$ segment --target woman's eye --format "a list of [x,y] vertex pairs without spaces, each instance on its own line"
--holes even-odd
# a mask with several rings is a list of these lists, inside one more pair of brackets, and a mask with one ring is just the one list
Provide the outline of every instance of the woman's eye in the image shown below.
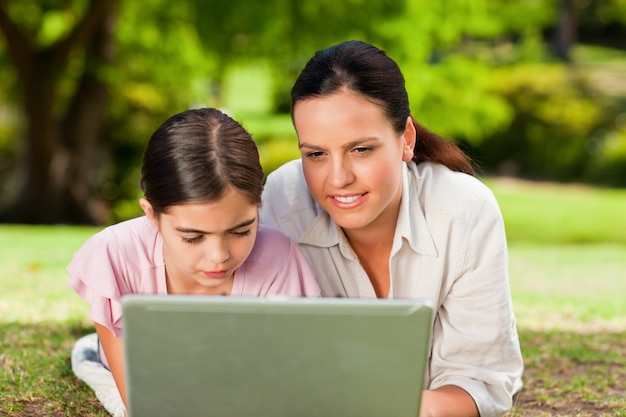
[[305,154],[306,157],[312,159],[317,159],[321,158],[324,154],[323,152],[319,151],[313,151]]
[[353,149],[354,153],[359,154],[365,154],[372,151],[374,149],[370,147],[358,147]]

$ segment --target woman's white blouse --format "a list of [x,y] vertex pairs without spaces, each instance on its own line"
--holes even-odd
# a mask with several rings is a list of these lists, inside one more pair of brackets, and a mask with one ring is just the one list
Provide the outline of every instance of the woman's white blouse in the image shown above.
[[[455,172],[438,163],[404,164],[402,201],[389,264],[391,281],[389,297],[402,298],[427,298],[436,306],[426,384],[429,389],[451,384],[461,387],[473,397],[481,416],[500,416],[512,407],[512,395],[521,389],[523,365],[509,288],[506,238],[500,209],[491,191],[475,177]],[[342,231],[310,195],[302,172],[301,159],[286,164],[268,176],[263,195],[261,222],[277,228],[297,242],[314,271],[324,296],[359,297],[376,297],[373,286]]]

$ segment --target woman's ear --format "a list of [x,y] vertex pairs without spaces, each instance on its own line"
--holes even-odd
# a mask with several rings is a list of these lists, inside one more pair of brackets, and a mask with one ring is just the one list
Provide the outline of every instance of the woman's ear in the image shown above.
[[417,138],[417,134],[415,126],[411,117],[410,116],[407,118],[405,130],[403,134],[403,150],[402,159],[404,162],[408,162],[413,159],[413,154]]
[[156,230],[158,230],[158,218],[155,213],[151,204],[148,200],[144,198],[140,198],[139,203],[144,213],[148,219],[155,229]]

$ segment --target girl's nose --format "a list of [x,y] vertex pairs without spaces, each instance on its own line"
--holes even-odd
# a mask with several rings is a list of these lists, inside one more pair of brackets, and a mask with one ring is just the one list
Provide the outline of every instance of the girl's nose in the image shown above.
[[207,245],[206,247],[205,258],[212,263],[217,264],[221,264],[227,261],[230,257],[230,252],[228,243],[225,238],[217,237],[212,238],[214,239],[208,239]]

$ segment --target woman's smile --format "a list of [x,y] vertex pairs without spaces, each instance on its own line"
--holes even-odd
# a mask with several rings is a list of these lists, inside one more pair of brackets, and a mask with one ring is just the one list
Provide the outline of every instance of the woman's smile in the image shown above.
[[330,195],[330,197],[338,208],[348,209],[350,208],[354,208],[360,205],[364,202],[364,197],[368,194],[366,193],[362,194],[344,195]]

